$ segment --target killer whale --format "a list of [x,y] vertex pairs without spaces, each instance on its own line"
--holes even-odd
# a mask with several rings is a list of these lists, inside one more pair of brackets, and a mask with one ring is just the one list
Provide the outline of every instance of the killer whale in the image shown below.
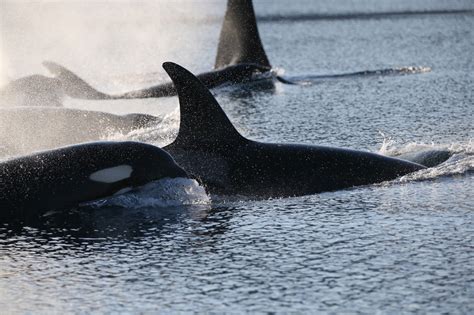
[[[259,32],[252,0],[228,0],[225,14],[219,37],[217,53],[215,59],[214,70],[197,75],[207,88],[211,89],[227,84],[235,84],[256,82],[265,84],[253,87],[266,90],[274,88],[275,81],[285,84],[296,85],[307,85],[323,80],[348,78],[415,74],[430,72],[431,67],[415,66],[390,68],[333,74],[322,74],[285,77],[281,75],[273,68],[265,51]],[[73,72],[54,62],[44,62],[45,66],[63,83],[67,95],[76,98],[95,100],[126,99],[139,98],[151,98],[175,96],[177,92],[172,83],[161,84],[147,88],[114,95],[101,92],[91,86]]]
[[163,148],[174,156],[176,161],[190,173],[199,178],[211,193],[229,195],[237,194],[258,197],[281,197],[311,194],[382,182],[413,172],[424,169],[422,165],[403,160],[366,152],[347,149],[308,145],[263,143],[246,139],[236,130],[209,90],[191,73],[177,64],[167,62],[162,65],[173,81],[178,91],[181,112],[179,132],[176,139]]
[[219,38],[218,49],[215,62],[215,68],[220,69],[232,65],[250,63],[255,63],[271,69],[271,65],[264,49],[259,33],[253,5],[251,0],[228,0],[226,11]]
[[56,211],[71,208],[85,202],[99,199],[129,190],[163,178],[188,177],[187,173],[179,167],[168,153],[157,147],[139,142],[97,142],[66,147],[9,160],[0,163],[0,222],[6,222],[12,220],[26,220],[40,216],[50,211]]
[[141,114],[116,115],[110,113],[59,107],[45,107],[34,106],[26,107],[0,108],[0,143],[8,155],[27,154],[36,151],[45,150],[78,143],[102,140],[113,134],[121,134],[125,135],[134,130],[153,126],[160,123],[163,119],[151,115]]
[[63,85],[62,80],[52,77],[48,77],[36,74],[14,80],[5,85],[0,88],[0,107],[13,106],[39,106],[44,105],[57,107],[62,106],[62,100],[65,96],[65,92],[62,87]]
[[[286,77],[280,76],[270,63],[262,43],[259,33],[253,5],[251,0],[228,0],[227,7],[220,34],[214,68],[212,71],[202,73],[196,76],[210,89],[229,84],[236,84],[253,82],[266,83],[262,85],[255,85],[255,88],[267,90],[274,88],[275,81],[293,85],[306,85],[323,80],[356,77],[364,77],[392,75],[403,75],[430,72],[432,68],[426,67],[401,67],[361,71],[338,74],[323,74]],[[176,90],[171,82],[118,94],[109,94],[99,91],[73,72],[63,66],[51,61],[46,61],[42,64],[56,77],[50,78],[42,76],[42,86],[49,82],[51,86],[50,90],[57,90],[48,95],[43,91],[39,94],[38,101],[32,102],[30,97],[26,105],[40,105],[45,106],[49,104],[60,106],[62,98],[66,95],[73,98],[95,100],[134,99],[167,97],[176,95]]]
[[[273,79],[290,84],[292,83],[277,75],[273,70],[262,44],[258,29],[253,6],[251,0],[228,0],[227,7],[220,34],[214,69],[208,72],[198,74],[197,77],[210,89],[227,84],[234,84]],[[177,92],[172,82],[161,84],[138,90],[117,94],[108,94],[97,90],[73,72],[63,66],[51,61],[46,61],[42,63],[63,84],[65,94],[74,98],[94,100],[130,99],[141,98],[153,98],[175,96]]]
[[[51,61],[46,61],[42,64],[57,77],[54,77],[62,83],[64,94],[70,97],[79,99],[96,100],[138,99],[149,98],[169,97],[177,95],[174,85],[170,82],[138,90],[117,94],[107,94],[97,90],[73,72],[63,66]],[[266,79],[271,71],[269,67],[249,62],[229,65],[225,67],[208,72],[202,73],[198,75],[201,81],[210,89],[226,84],[236,84],[243,83],[254,80],[262,80]]]

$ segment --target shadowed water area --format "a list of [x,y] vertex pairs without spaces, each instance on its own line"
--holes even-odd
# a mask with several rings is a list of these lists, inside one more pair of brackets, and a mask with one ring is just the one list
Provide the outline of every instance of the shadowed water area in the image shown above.
[[[215,92],[220,103],[240,132],[252,140],[327,145],[394,155],[429,148],[449,149],[454,155],[441,165],[387,183],[294,198],[255,200],[233,196],[207,196],[197,184],[186,180],[152,184],[140,192],[90,204],[68,215],[54,214],[28,226],[0,225],[0,309],[6,313],[43,312],[192,312],[251,311],[345,313],[439,313],[466,314],[474,312],[474,214],[473,95],[474,7],[470,1],[396,1],[271,1],[255,1],[255,11],[265,22],[259,24],[261,37],[271,63],[284,77],[304,82],[304,86],[277,83],[273,89],[223,87]],[[0,4],[0,41],[3,78],[14,79],[34,73],[48,74],[41,66],[42,60],[54,60],[69,67],[105,92],[118,93],[168,80],[160,64],[168,60],[179,62],[195,73],[211,70],[214,61],[220,27],[226,1],[186,2],[134,2],[38,3],[26,4],[6,1]],[[162,124],[125,134],[109,135],[111,140],[132,139],[163,146],[172,140],[178,129],[177,98],[104,101],[64,100],[67,107],[123,114],[141,112],[163,117]],[[407,75],[363,75],[351,78],[322,79],[315,76],[411,66],[432,68],[430,72]],[[67,26],[66,35],[46,21],[52,18]],[[425,12],[402,16],[401,12]]]

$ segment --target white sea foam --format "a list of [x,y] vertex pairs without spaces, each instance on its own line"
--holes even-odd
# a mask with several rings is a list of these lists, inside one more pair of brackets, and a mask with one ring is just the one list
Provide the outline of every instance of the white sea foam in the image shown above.
[[168,207],[194,205],[209,205],[211,201],[209,196],[204,189],[197,181],[183,178],[176,178],[174,179],[166,178],[161,180],[153,182],[123,194],[113,196],[108,198],[87,203],[84,205],[92,208],[115,207],[134,209],[153,207]]
[[448,151],[451,155],[451,157],[437,166],[421,170],[417,172],[408,174],[395,180],[397,182],[403,182],[425,180],[433,179],[440,177],[451,176],[468,173],[474,171],[474,145],[472,140],[465,142],[459,142],[447,144],[424,143],[413,142],[399,146],[395,140],[382,134],[384,138],[379,153],[388,156],[397,156],[404,154],[415,153],[430,150]]
[[415,181],[432,179],[440,177],[459,175],[474,171],[474,155],[462,153],[458,153],[453,155],[446,161],[442,163],[437,166],[425,169],[419,171],[414,173],[408,174],[397,179],[396,181],[401,182]]

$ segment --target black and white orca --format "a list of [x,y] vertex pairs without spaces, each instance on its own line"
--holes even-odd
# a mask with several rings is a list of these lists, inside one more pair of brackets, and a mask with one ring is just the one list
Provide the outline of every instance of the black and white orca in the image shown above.
[[57,149],[5,161],[0,163],[0,222],[28,219],[43,215],[50,211],[55,211],[72,208],[82,203],[99,199],[118,194],[160,179],[181,177],[188,178],[187,173],[179,167],[168,153],[157,147],[139,142],[96,142]]
[[168,62],[162,65],[173,81],[177,89],[180,103],[180,126],[177,138],[164,149],[172,154],[176,161],[189,172],[200,179],[211,193],[229,195],[242,195],[260,197],[279,197],[305,195],[388,181],[409,173],[424,169],[425,166],[408,161],[367,152],[331,147],[290,144],[261,143],[247,139],[239,134],[211,93],[198,79],[185,69],[173,63]]
[[4,154],[13,155],[27,154],[36,151],[46,150],[73,144],[107,139],[110,135],[126,135],[134,130],[153,126],[160,123],[163,119],[151,115],[141,114],[116,115],[110,113],[59,107],[47,107],[34,106],[24,107],[0,108],[0,145],[4,147]]

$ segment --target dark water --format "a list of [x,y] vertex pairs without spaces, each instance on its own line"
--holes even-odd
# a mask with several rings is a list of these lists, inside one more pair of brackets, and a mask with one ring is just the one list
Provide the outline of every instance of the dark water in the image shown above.
[[[415,151],[425,148],[445,148],[455,155],[440,166],[387,183],[304,197],[255,201],[234,197],[211,196],[211,200],[193,183],[177,183],[188,187],[185,195],[171,195],[169,186],[153,187],[138,196],[127,197],[64,217],[56,215],[26,227],[0,226],[0,310],[7,313],[94,312],[234,312],[409,313],[441,313],[468,314],[474,312],[474,158],[473,153],[474,83],[474,18],[471,13],[413,15],[401,17],[308,20],[300,21],[264,21],[259,29],[270,60],[287,77],[308,83],[302,86],[277,84],[273,90],[261,91],[227,88],[217,91],[219,101],[242,133],[254,140],[309,143],[353,148],[390,154]],[[161,61],[174,60],[197,72],[212,68],[220,23],[172,20],[174,16],[193,18],[199,14],[213,18],[223,14],[224,2],[195,2],[179,6],[170,2],[136,4],[91,2],[84,4],[44,4],[24,5],[5,2],[0,17],[5,74],[9,79],[40,71],[39,61],[50,58],[69,66],[104,91],[120,91],[166,79],[160,67]],[[369,1],[322,2],[318,1],[259,1],[255,4],[258,15],[367,13],[393,11],[474,9],[471,1]],[[126,138],[163,145],[162,132],[173,134],[177,128],[176,98],[160,100],[97,102],[68,100],[67,106],[111,111],[168,114],[168,123],[153,130],[136,131]],[[411,66],[431,68],[431,72],[407,75],[371,76],[327,80],[315,79],[319,75]],[[68,26],[66,35],[45,22],[52,17]]]

